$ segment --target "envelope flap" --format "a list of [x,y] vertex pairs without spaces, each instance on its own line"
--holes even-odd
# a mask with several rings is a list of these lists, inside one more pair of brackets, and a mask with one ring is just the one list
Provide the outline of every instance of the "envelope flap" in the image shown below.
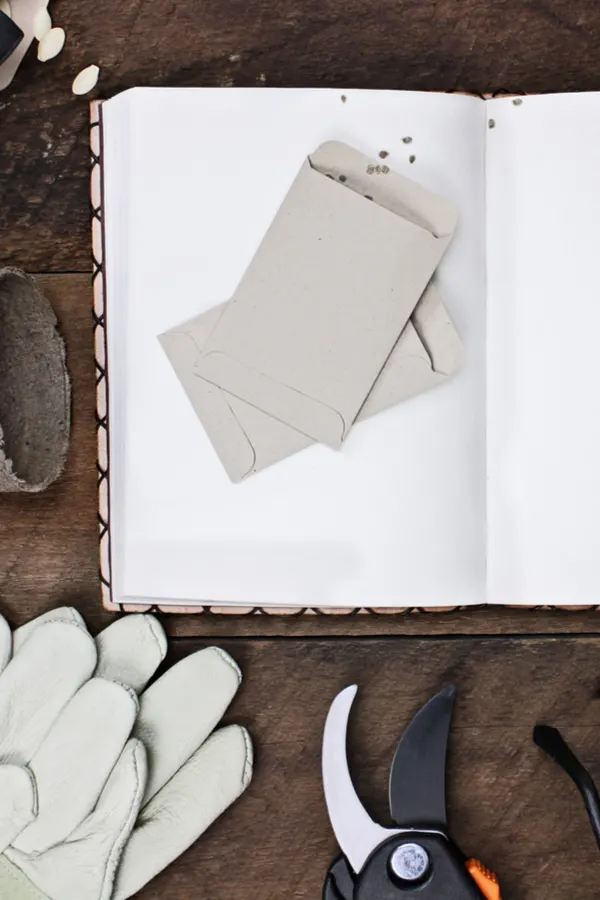
[[442,303],[434,285],[430,284],[416,307],[412,317],[412,323],[420,340],[430,356],[433,370],[438,373],[446,376],[451,374],[461,367],[464,361],[464,348],[446,308]]
[[314,169],[339,181],[343,181],[344,186],[372,199],[375,203],[427,230],[438,238],[451,238],[456,228],[458,215],[456,209],[452,203],[391,169],[388,165],[382,165],[380,160],[376,162],[355,149],[341,142],[330,141],[320,145],[310,156],[310,163]]
[[[194,365],[202,348],[223,312],[225,305],[220,305],[163,335],[159,339],[198,417],[202,423],[231,480],[237,482],[307,448],[313,443],[311,439],[293,428],[232,395],[199,378],[194,371]],[[434,285],[430,282],[360,411],[359,420],[372,416],[444,381],[458,366],[462,359],[462,346]]]
[[[159,341],[184,389],[196,414],[203,424],[210,441],[217,452],[228,475],[232,481],[236,482],[241,480],[253,471],[256,461],[256,453],[249,436],[240,426],[225,394],[213,385],[196,377],[194,373],[194,364],[199,354],[199,348],[193,333],[195,325],[205,334],[210,333],[211,319],[207,316],[190,323],[190,333],[183,330],[172,330],[159,336]],[[212,318],[218,320],[218,316]]]

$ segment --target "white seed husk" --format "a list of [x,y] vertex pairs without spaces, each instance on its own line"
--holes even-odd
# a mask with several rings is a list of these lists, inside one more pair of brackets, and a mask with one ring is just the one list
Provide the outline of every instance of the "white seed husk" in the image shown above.
[[91,91],[96,85],[98,81],[100,70],[97,65],[90,65],[81,71],[73,81],[72,90],[75,95],[84,95]]
[[52,30],[52,21],[49,13],[47,9],[44,8],[39,10],[34,18],[33,25],[33,33],[36,40],[40,41]]
[[47,61],[57,56],[62,50],[65,44],[66,36],[64,29],[56,27],[50,30],[42,39],[39,43],[38,48],[38,59],[43,62]]

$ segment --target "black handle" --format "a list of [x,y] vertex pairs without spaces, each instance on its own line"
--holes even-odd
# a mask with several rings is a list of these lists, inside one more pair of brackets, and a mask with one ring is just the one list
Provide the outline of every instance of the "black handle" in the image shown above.
[[570,777],[578,789],[584,801],[588,815],[597,842],[600,849],[600,798],[595,784],[591,776],[579,760],[556,728],[544,725],[539,725],[534,728],[533,738],[536,745],[550,756]]
[[24,38],[22,30],[13,22],[11,18],[0,10],[0,63],[4,62],[12,53]]
[[344,856],[339,856],[332,864],[327,874],[322,896],[322,900],[353,900],[354,894],[354,877],[348,862]]

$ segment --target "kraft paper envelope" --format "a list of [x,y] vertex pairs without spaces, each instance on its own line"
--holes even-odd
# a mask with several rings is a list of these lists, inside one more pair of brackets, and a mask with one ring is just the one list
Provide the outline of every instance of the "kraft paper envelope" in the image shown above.
[[330,142],[321,146],[303,165],[234,294],[204,346],[194,368],[198,376],[308,436],[338,449],[342,444],[449,243],[456,224],[456,214],[452,205],[344,144]]
[[[310,446],[313,441],[298,431],[195,375],[194,366],[225,308],[225,303],[162,335],[159,339],[193,407],[231,480],[237,482],[282,460]],[[402,333],[359,414],[358,421],[365,419],[443,381],[461,366],[463,351],[461,342],[433,284],[429,284]]]

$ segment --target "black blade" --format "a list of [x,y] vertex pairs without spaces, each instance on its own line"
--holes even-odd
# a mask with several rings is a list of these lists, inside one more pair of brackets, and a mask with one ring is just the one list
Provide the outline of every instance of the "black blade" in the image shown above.
[[4,12],[0,11],[0,63],[7,59],[13,51],[23,39],[24,35],[20,28]]
[[331,865],[327,874],[322,896],[322,900],[353,900],[355,887],[355,883],[350,864],[344,856],[338,856]]
[[533,739],[537,746],[549,755],[570,777],[578,789],[584,801],[597,844],[600,848],[600,796],[592,778],[557,729],[549,726],[539,725],[534,728]]
[[389,801],[392,818],[401,827],[447,831],[446,793],[446,759],[448,740],[456,693],[455,687],[447,687],[429,701],[417,714],[404,733],[397,747],[391,769],[389,787]]

